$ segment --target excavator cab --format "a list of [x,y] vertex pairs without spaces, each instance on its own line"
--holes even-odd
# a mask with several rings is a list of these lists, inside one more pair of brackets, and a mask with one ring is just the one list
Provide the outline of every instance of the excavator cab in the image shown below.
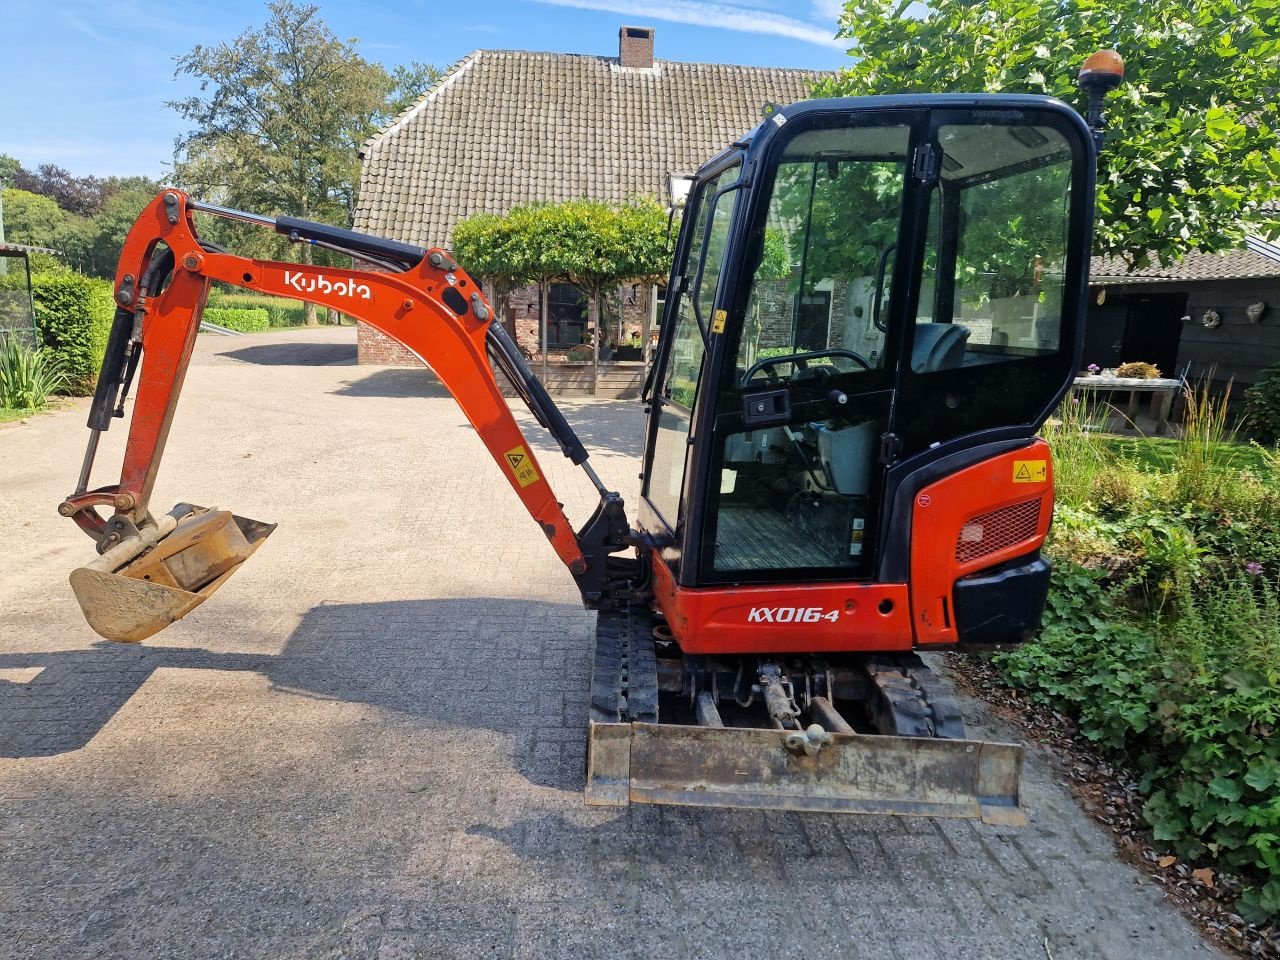
[[[1040,620],[1049,570],[1038,554],[1053,504],[1049,457],[1034,435],[1071,384],[1081,332],[1092,212],[1094,142],[1080,115],[1057,101],[1039,97],[950,95],[814,101],[772,110],[757,130],[705,166],[696,176],[678,243],[651,390],[640,525],[657,543],[657,589],[681,615],[667,617],[683,651],[708,653],[910,649],[931,644],[1019,641]],[[750,602],[765,590],[769,603]]]

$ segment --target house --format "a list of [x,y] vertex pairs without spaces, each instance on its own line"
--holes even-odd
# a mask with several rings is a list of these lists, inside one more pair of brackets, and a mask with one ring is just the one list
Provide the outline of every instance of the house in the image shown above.
[[[455,224],[480,212],[502,213],[517,205],[585,198],[618,203],[639,195],[657,196],[670,205],[669,176],[689,173],[761,122],[763,105],[803,100],[823,73],[803,70],[655,60],[653,28],[625,26],[619,30],[618,57],[482,49],[464,58],[419,100],[363,146],[361,182],[354,229],[424,246],[448,246]],[[548,354],[562,353],[584,340],[586,296],[570,284],[554,284],[550,290],[547,323]],[[625,284],[607,307],[621,316],[625,331],[645,335],[657,318],[661,289],[645,284]],[[528,352],[541,345],[540,305],[536,287],[513,295],[504,320]],[[403,348],[363,325],[359,331],[359,358],[366,363],[417,363]]]
[[1233,393],[1238,397],[1264,367],[1280,362],[1280,246],[1249,236],[1244,247],[1219,254],[1193,252],[1167,266],[1156,263],[1130,273],[1122,259],[1093,258],[1091,273],[1091,301],[1087,318],[1083,363],[1111,368],[1129,360],[1153,362],[1167,376],[1186,376],[1192,380],[1208,377],[1220,388],[1233,381]]

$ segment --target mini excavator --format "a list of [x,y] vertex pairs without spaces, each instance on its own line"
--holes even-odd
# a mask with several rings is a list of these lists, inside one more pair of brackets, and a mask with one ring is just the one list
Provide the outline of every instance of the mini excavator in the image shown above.
[[[1119,58],[1107,50],[1087,60],[1080,82],[1090,93],[1089,122],[1057,99],[1025,95],[918,95],[816,100],[766,109],[764,122],[696,172],[677,238],[657,353],[643,393],[647,418],[640,502],[632,515],[591,469],[586,451],[473,280],[447,253],[284,216],[269,218],[200,202],[166,189],[142,213],[126,239],[114,284],[117,309],[88,424],[92,433],[76,490],[58,509],[97,541],[99,556],[70,577],[89,625],[109,640],[139,642],[189,612],[219,588],[269,536],[274,526],[185,503],[157,517],[149,500],[211,282],[313,302],[361,319],[415,352],[449,390],[598,617],[590,695],[586,800],[600,805],[639,802],[971,817],[1018,823],[1021,747],[966,739],[960,711],[918,653],[1022,642],[1039,626],[1051,572],[1040,552],[1053,511],[1051,453],[1036,432],[1064,397],[1079,363],[1103,97],[1123,73]],[[195,213],[242,220],[372,265],[368,270],[252,260],[200,241]],[[600,493],[596,511],[575,531],[503,396],[499,373]],[[120,482],[89,489],[99,440],[137,382]]]

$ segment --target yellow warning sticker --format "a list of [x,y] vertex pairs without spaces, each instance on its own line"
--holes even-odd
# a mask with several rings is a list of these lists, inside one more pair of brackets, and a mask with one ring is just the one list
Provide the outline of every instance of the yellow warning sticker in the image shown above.
[[712,334],[720,334],[724,332],[727,320],[727,314],[724,309],[714,311],[713,318],[713,322],[711,330]]
[[1013,483],[1043,483],[1047,481],[1047,460],[1015,460],[1013,464]]
[[526,449],[521,445],[503,454],[511,470],[521,487],[526,487],[541,479]]

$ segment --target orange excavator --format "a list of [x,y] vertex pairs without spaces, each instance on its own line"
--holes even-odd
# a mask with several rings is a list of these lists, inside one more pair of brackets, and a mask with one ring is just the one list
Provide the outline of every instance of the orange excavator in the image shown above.
[[[288,217],[264,217],[203,203],[167,189],[142,212],[125,243],[114,286],[117,310],[89,419],[91,437],[76,490],[58,509],[96,540],[100,557],[70,575],[89,625],[112,641],[141,641],[204,602],[263,542],[274,526],[185,503],[156,515],[151,493],[211,283],[309,301],[358,318],[405,345],[437,373],[598,617],[588,728],[587,802],[643,802],[960,816],[1017,822],[1021,747],[966,740],[960,712],[918,652],[1022,642],[1039,626],[1051,571],[1040,551],[1053,511],[1051,454],[1036,432],[1066,393],[1079,362],[1103,95],[1120,80],[1119,57],[1101,53],[1086,63],[1090,122],[1053,98],[1016,95],[925,95],[819,100],[766,109],[764,122],[696,173],[677,239],[657,355],[644,390],[647,419],[640,502],[631,514],[591,469],[586,451],[471,277],[447,253]],[[258,260],[226,252],[199,239],[195,213],[246,221],[372,266],[354,270]],[[577,530],[571,525],[503,396],[500,374],[600,493],[597,509]],[[120,482],[90,489],[97,442],[137,381]]]

